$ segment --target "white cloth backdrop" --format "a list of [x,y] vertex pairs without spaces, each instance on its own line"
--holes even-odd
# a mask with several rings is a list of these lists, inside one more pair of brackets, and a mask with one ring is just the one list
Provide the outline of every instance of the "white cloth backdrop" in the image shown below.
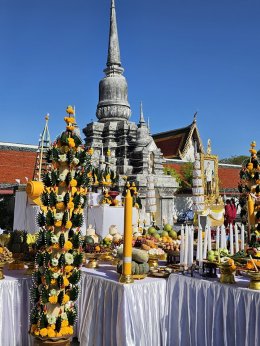
[[24,230],[30,233],[34,233],[38,231],[39,227],[36,222],[36,217],[40,209],[40,207],[39,206],[30,204],[27,200],[27,195],[25,191],[16,191],[15,198],[14,220],[13,227],[14,230]]
[[[260,345],[260,292],[241,287],[237,284],[233,285],[225,285],[218,282],[212,282],[204,280],[176,275],[171,275],[168,280],[167,289],[166,307],[165,320],[167,334],[165,333],[164,345],[175,346],[251,346]],[[239,285],[247,287],[248,281],[244,282],[241,278]]]
[[[97,206],[92,206],[94,207],[89,207],[85,208],[84,212],[85,218],[85,222],[87,226],[91,224],[95,229],[97,234],[103,237],[109,233],[109,227],[112,225],[117,225],[119,233],[123,234],[124,226],[124,207]],[[132,223],[137,225],[138,215],[138,210],[135,208],[133,208],[133,219]]]
[[31,277],[24,277],[24,271],[8,271],[5,275],[5,279],[0,281],[0,346],[31,346],[31,339],[28,333],[29,327],[29,315],[30,309],[29,290],[32,284]]

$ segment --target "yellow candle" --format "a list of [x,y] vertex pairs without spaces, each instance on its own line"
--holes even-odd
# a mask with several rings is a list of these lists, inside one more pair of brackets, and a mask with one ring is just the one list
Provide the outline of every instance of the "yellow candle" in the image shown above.
[[254,202],[250,194],[248,196],[248,219],[250,226],[254,226],[255,224],[254,206]]
[[132,199],[131,194],[129,189],[128,188],[125,199],[124,216],[124,238],[123,259],[123,272],[122,274],[126,276],[132,274]]

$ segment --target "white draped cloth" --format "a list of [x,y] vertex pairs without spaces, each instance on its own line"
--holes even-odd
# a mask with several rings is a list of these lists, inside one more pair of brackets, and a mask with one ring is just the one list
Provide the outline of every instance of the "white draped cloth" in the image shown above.
[[[85,221],[87,227],[91,224],[95,229],[97,234],[104,237],[109,233],[109,227],[112,225],[117,225],[118,230],[120,234],[123,234],[124,228],[124,207],[120,206],[118,207],[114,207],[103,205],[99,205],[101,206],[86,207],[84,211]],[[137,208],[133,208],[133,219],[132,223],[137,225],[138,213]]]
[[143,280],[137,281],[133,284],[123,285],[118,282],[118,274],[108,270],[104,272],[91,270],[83,271],[81,288],[82,286],[81,296],[79,300],[79,315],[78,338],[82,346],[94,345],[115,346],[132,346],[136,345],[149,346],[154,345],[158,346],[162,344],[163,319],[165,306],[166,286],[166,279],[147,278]]
[[29,200],[25,191],[16,191],[15,198],[14,220],[13,227],[14,230],[24,230],[28,232],[29,233],[34,233],[38,231],[39,227],[36,221],[37,214],[39,213],[40,209],[40,207],[34,204],[30,204],[30,200]]
[[172,275],[168,278],[165,319],[165,326],[167,331],[164,335],[164,345],[178,346],[255,346],[260,344],[260,292],[247,289],[248,284],[248,280],[244,281],[241,279],[236,285],[226,285],[218,282],[214,282],[177,275]]
[[29,290],[32,284],[31,277],[24,277],[24,271],[8,271],[5,275],[5,279],[0,281],[0,346],[31,346],[31,339],[28,333],[29,327],[30,299],[29,301]]

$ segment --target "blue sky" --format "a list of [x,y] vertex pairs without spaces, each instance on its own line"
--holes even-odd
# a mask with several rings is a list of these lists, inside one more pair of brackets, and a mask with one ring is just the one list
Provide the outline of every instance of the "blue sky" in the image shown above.
[[[220,158],[248,153],[250,141],[255,139],[260,149],[259,122],[260,104],[260,0],[116,0],[117,16],[122,63],[128,83],[129,99],[132,111],[131,120],[137,121],[139,116],[139,102],[143,101],[144,116],[150,118],[151,130],[155,133],[186,126],[192,122],[194,112],[198,111],[197,123],[204,145],[211,137],[213,153],[218,154]],[[0,129],[0,141],[36,144],[44,125],[44,114],[50,113],[49,127],[53,140],[64,128],[63,118],[67,104],[76,105],[78,125],[82,128],[92,120],[96,119],[95,113],[98,100],[98,84],[103,75],[106,59],[108,40],[110,0],[0,0],[0,115],[2,122]]]

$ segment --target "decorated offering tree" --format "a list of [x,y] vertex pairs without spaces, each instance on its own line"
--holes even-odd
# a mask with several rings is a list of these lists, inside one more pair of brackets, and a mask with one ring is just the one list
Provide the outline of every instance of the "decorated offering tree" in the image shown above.
[[260,169],[259,160],[257,156],[256,143],[255,141],[252,141],[250,150],[251,156],[243,167],[240,172],[240,177],[239,190],[241,194],[240,202],[242,205],[242,219],[247,217],[249,236],[249,241],[253,246],[257,245],[257,240],[260,234]]
[[76,125],[73,108],[69,106],[66,110],[68,114],[64,119],[66,123],[66,129],[57,139],[48,152],[49,169],[43,176],[44,190],[41,196],[42,206],[37,218],[40,229],[36,245],[37,251],[35,262],[35,270],[33,274],[33,286],[31,290],[31,299],[34,305],[30,317],[30,333],[36,337],[44,339],[70,338],[74,331],[73,327],[77,317],[77,309],[75,303],[79,294],[79,289],[78,285],[81,275],[80,269],[83,257],[82,252],[80,228],[83,222],[83,208],[86,202],[86,195],[90,174],[88,167],[91,155],[85,152],[80,138],[74,131]]

